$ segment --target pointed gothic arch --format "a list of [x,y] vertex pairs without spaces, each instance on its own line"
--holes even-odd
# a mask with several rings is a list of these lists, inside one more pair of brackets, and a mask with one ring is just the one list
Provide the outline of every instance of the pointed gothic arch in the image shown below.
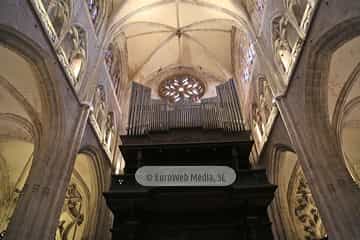
[[[0,68],[1,82],[0,91],[7,96],[0,106],[0,121],[1,126],[0,137],[6,137],[2,141],[2,149],[14,152],[9,155],[9,152],[3,154],[4,159],[11,159],[11,164],[17,164],[17,170],[18,176],[13,175],[17,179],[14,193],[18,194],[22,192],[22,187],[28,183],[28,177],[38,170],[46,170],[46,166],[40,157],[48,151],[48,139],[59,141],[59,138],[62,134],[62,128],[64,121],[62,105],[63,101],[61,92],[53,76],[49,71],[52,63],[46,60],[50,58],[39,45],[21,33],[11,27],[0,25],[0,50],[3,57],[7,56],[5,61],[9,64],[17,67],[17,71],[12,71],[3,61]],[[16,214],[16,212],[24,212],[25,203],[21,201],[14,201],[10,215],[15,210],[15,214],[11,217],[11,221],[15,221],[20,219],[22,214]],[[57,147],[53,147],[51,151],[57,151]],[[11,230],[7,233],[13,234],[16,232]],[[10,224],[8,228],[15,228]]]
[[79,152],[76,157],[71,179],[68,186],[64,203],[60,217],[58,227],[56,233],[56,240],[72,239],[77,240],[94,238],[95,219],[99,214],[99,207],[101,203],[101,196],[103,189],[103,179],[99,178],[99,171],[100,171],[97,158],[92,151],[87,149]]
[[328,236],[322,223],[320,215],[313,199],[312,194],[297,158],[297,154],[289,147],[285,145],[275,145],[272,152],[271,157],[269,173],[269,181],[278,186],[274,199],[272,203],[270,212],[272,212],[274,221],[276,221],[276,228],[273,229],[275,235],[280,239],[306,239],[313,240],[324,239]]

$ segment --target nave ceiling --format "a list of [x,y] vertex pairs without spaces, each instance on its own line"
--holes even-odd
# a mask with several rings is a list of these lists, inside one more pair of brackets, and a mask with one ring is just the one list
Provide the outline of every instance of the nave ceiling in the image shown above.
[[241,28],[245,32],[251,27],[247,22],[248,16],[245,9],[245,1],[224,0],[128,0],[114,0],[111,20],[112,24],[110,28],[113,37],[120,41],[126,40],[129,81],[145,82],[146,77],[169,66],[190,66],[209,73],[221,80],[227,80],[233,76],[232,55],[232,30],[234,26]]

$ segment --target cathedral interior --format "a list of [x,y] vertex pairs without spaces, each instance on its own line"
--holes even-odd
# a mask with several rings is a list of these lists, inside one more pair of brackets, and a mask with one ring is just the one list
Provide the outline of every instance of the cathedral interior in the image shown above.
[[[0,240],[108,240],[112,239],[147,240],[235,239],[254,240],[360,240],[360,0],[0,0]],[[238,177],[228,186],[143,186],[136,176],[142,166],[167,166],[188,166],[189,172],[203,166],[226,166]]]

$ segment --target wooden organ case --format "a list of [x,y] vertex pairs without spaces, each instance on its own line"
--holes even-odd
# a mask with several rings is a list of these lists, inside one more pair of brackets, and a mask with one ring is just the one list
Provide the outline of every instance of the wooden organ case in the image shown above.
[[[113,175],[110,190],[104,194],[108,205],[114,216],[112,231],[112,239],[135,240],[203,240],[229,240],[236,239],[265,240],[272,239],[271,226],[267,214],[267,207],[273,198],[276,187],[268,182],[265,170],[251,169],[248,159],[253,142],[249,131],[245,130],[240,108],[240,103],[235,89],[235,81],[231,80],[217,87],[217,97],[205,99],[198,103],[184,102],[170,104],[159,100],[152,100],[150,89],[137,83],[133,83],[130,105],[128,133],[121,137],[122,144],[120,148],[126,164],[124,175]],[[186,166],[190,171],[192,166],[208,168],[215,166],[224,166],[233,169],[236,174],[236,180],[228,186],[197,185],[178,186],[174,184],[160,186],[154,185],[141,185],[136,179],[136,172],[144,166],[159,167]]]

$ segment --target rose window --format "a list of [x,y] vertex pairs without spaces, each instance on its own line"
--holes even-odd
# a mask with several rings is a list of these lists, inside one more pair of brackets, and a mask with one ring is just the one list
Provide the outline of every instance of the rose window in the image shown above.
[[159,91],[159,96],[166,100],[174,103],[176,102],[189,100],[194,102],[198,102],[203,95],[205,90],[205,85],[200,81],[190,76],[176,76],[164,81],[160,84]]

